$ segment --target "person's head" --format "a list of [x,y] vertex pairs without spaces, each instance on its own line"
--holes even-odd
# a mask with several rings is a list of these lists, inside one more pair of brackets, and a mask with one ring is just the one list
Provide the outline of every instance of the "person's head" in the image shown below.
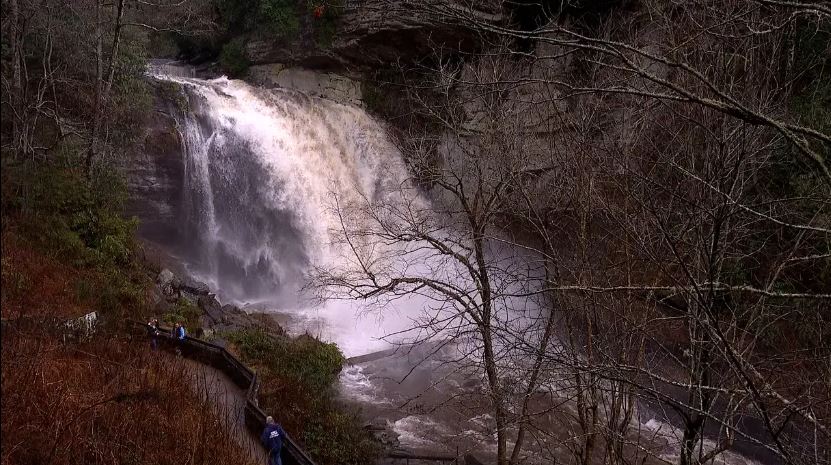
[[177,322],[176,324],[175,322],[175,328],[179,328],[181,325],[181,324]]
[[272,416],[267,416],[266,419],[266,423],[267,425],[271,425],[275,424],[275,422]]

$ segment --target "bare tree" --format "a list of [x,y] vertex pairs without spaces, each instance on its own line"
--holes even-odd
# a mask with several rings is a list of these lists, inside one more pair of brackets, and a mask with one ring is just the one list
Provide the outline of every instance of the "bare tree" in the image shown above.
[[[521,340],[504,322],[482,327],[496,335],[551,380],[554,370],[571,374],[567,387],[577,406],[573,451],[578,462],[625,462],[627,450],[649,448],[632,435],[636,403],[670,411],[679,426],[676,440],[681,464],[708,463],[739,447],[754,447],[788,464],[827,460],[829,399],[816,393],[829,391],[825,315],[831,296],[819,276],[829,271],[829,174],[826,162],[829,136],[787,109],[805,72],[795,67],[795,30],[828,27],[823,5],[738,0],[729,2],[650,2],[634,12],[621,11],[591,25],[552,11],[536,29],[523,29],[482,14],[482,4],[440,1],[405,6],[437,19],[475,30],[483,40],[480,54],[447,50],[404,71],[405,80],[390,87],[405,87],[409,113],[434,124],[429,136],[401,133],[403,150],[420,183],[454,201],[438,202],[441,217],[484,218],[489,221],[445,222],[427,231],[469,231],[468,237],[456,238],[441,256],[453,257],[479,237],[525,249],[539,266],[537,289],[498,294],[512,297],[510,307],[522,307],[517,298],[532,297],[551,311],[536,327],[545,328],[565,311],[553,332],[561,344],[546,344],[541,358],[536,344]],[[365,275],[329,275],[328,283],[366,299],[387,292],[453,291],[463,301],[468,289],[434,288],[418,279],[377,279],[382,247],[350,244]],[[387,243],[406,240],[436,248],[446,238],[409,235],[412,215],[397,213],[382,233],[344,222],[345,237],[384,237]],[[527,403],[518,409],[502,408],[496,429],[506,438],[510,422],[520,426],[512,461],[517,462],[528,416]],[[800,187],[790,191],[772,183],[785,166],[800,170]],[[505,387],[491,383],[491,396],[510,405]],[[794,379],[796,365],[818,374],[809,380]],[[464,205],[494,207],[472,216]],[[499,462],[507,462],[507,445],[499,444]],[[532,40],[536,50],[514,45]],[[488,295],[477,287],[474,303]],[[439,266],[430,270],[435,277],[447,271]],[[776,342],[787,342],[788,350],[776,350]],[[427,259],[410,254],[409,264]],[[412,156],[413,147],[431,156]],[[783,341],[781,331],[796,335]]]

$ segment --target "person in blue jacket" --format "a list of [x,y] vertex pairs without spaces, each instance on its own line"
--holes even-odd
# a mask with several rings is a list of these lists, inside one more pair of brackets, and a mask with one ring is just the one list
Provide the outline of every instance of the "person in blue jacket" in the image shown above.
[[261,441],[268,452],[269,460],[269,465],[282,465],[281,456],[281,451],[283,440],[285,433],[281,426],[274,421],[273,417],[269,416],[266,419],[266,425],[261,437]]
[[179,323],[176,323],[176,333],[175,335],[178,340],[184,340],[186,337],[186,331],[184,327],[184,326]]
[[181,343],[183,343],[186,337],[186,332],[184,327],[181,323],[176,323],[173,329],[173,336],[177,344],[175,348],[175,352],[177,357],[181,356],[182,353],[181,348]]

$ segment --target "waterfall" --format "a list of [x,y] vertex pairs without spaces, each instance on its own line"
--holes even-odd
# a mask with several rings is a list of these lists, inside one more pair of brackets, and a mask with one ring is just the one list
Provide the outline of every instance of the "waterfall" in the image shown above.
[[[332,231],[340,227],[340,220],[333,208],[333,201],[352,202],[385,196],[385,185],[395,186],[407,178],[407,169],[398,151],[388,140],[382,127],[361,109],[311,97],[293,91],[260,89],[228,78],[207,80],[156,73],[155,78],[175,83],[184,94],[187,106],[174,111],[183,144],[184,169],[181,228],[185,238],[177,251],[193,275],[218,290],[221,299],[237,303],[256,303],[301,317],[326,321],[324,331],[349,355],[385,346],[376,339],[406,323],[393,317],[369,332],[374,320],[357,322],[358,303],[338,301],[321,306],[312,303],[302,289],[310,267],[324,266],[345,256],[332,242]],[[350,338],[352,332],[361,337]]]
[[[180,221],[184,238],[175,249],[195,278],[207,282],[225,302],[257,303],[304,320],[305,325],[319,321],[317,336],[336,343],[347,357],[387,348],[386,336],[408,329],[424,308],[439,307],[420,295],[400,296],[373,319],[363,315],[362,303],[349,300],[313,301],[304,289],[310,269],[349,262],[351,253],[336,237],[344,222],[360,222],[362,217],[341,219],[333,204],[391,203],[390,198],[409,177],[401,155],[388,139],[383,127],[360,109],[286,90],[266,90],[224,78],[203,81],[167,63],[154,78],[174,83],[182,94],[172,109],[181,137],[184,161]],[[494,451],[492,419],[485,401],[473,408],[442,408],[433,413],[403,413],[396,408],[418,396],[423,402],[445,405],[448,400],[481,395],[481,373],[470,368],[457,370],[454,364],[468,356],[473,363],[479,358],[475,331],[469,348],[463,335],[456,340],[461,349],[434,341],[403,351],[396,357],[382,358],[346,368],[341,379],[346,391],[392,423],[407,447],[429,450],[446,443],[465,444],[486,454]],[[494,322],[507,328],[495,343],[499,367],[507,378],[528,368],[528,351],[511,352],[517,347],[537,347],[544,307],[522,294],[532,294],[543,277],[537,256],[496,239],[485,251],[489,261],[496,264],[490,278],[501,297],[495,300]],[[388,272],[430,276],[470,289],[471,283],[456,277],[465,275],[451,260],[426,263],[422,269],[410,255],[410,262],[392,263]],[[670,442],[680,431],[664,417],[651,414],[648,406],[639,406],[634,425]],[[567,392],[569,379],[552,370],[539,383],[550,392]],[[429,209],[429,203],[420,197],[406,202],[425,202],[415,209]],[[559,420],[548,418],[540,421],[560,425]],[[556,355],[556,338],[549,349]],[[738,455],[724,455],[739,463]]]

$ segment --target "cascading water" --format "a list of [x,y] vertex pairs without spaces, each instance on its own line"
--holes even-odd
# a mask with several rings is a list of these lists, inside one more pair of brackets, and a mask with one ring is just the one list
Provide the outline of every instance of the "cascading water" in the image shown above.
[[346,355],[356,355],[385,347],[379,338],[408,324],[405,318],[389,315],[382,322],[368,318],[359,323],[357,304],[336,300],[319,306],[303,290],[306,272],[313,266],[323,266],[345,257],[332,243],[330,231],[341,226],[332,208],[333,200],[352,202],[387,195],[387,186],[395,186],[407,177],[407,170],[398,152],[386,139],[383,128],[361,110],[290,91],[258,89],[226,78],[203,80],[156,73],[155,78],[177,83],[186,97],[187,106],[174,113],[183,140],[185,161],[182,204],[184,240],[178,247],[192,275],[218,290],[221,299],[244,304],[258,304],[302,318],[324,320],[318,330],[323,337],[337,342]]

